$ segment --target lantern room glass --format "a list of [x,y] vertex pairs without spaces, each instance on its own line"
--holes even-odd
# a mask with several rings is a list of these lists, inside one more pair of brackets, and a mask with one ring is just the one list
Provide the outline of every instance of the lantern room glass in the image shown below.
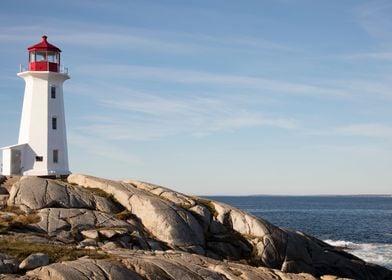
[[35,54],[35,61],[37,62],[46,61],[46,51],[36,51]]
[[29,57],[29,62],[35,62],[35,52],[30,52]]
[[59,63],[59,53],[54,51],[31,51],[29,57],[29,62],[44,62]]
[[57,57],[57,53],[52,51],[48,51],[47,54],[47,60],[50,62],[54,63],[58,63]]

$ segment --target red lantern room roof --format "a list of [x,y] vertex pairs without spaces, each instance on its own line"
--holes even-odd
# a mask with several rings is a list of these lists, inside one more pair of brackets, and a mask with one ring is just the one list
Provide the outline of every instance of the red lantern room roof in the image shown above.
[[47,41],[47,36],[45,35],[42,36],[42,41],[39,43],[29,47],[28,49],[29,51],[40,50],[45,50],[61,52],[61,50],[57,47],[51,44]]

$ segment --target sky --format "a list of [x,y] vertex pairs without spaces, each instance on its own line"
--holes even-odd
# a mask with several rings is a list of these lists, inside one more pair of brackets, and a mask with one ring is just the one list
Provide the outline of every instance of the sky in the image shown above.
[[115,179],[135,179],[162,185],[188,194],[205,195],[250,195],[257,194],[300,195],[325,194],[392,194],[392,1],[327,0],[153,0],[108,1],[100,0],[39,1],[1,0],[0,6],[0,146],[16,145],[23,99],[24,81],[16,76],[20,64],[27,65],[27,47],[41,41],[41,36],[47,34],[48,40],[62,50],[62,62],[72,76],[64,85],[70,171]]

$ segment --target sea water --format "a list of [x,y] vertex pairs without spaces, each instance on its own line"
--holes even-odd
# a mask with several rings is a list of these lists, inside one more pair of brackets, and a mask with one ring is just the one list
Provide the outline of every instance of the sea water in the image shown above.
[[304,232],[320,239],[332,245],[345,247],[347,251],[369,262],[375,263],[392,269],[392,196],[215,196],[209,198],[229,204],[242,209],[281,227]]

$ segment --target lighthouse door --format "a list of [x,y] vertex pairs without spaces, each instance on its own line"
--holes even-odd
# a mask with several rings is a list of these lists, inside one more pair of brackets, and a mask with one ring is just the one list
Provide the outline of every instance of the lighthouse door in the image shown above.
[[21,150],[13,149],[11,151],[11,175],[21,175]]

